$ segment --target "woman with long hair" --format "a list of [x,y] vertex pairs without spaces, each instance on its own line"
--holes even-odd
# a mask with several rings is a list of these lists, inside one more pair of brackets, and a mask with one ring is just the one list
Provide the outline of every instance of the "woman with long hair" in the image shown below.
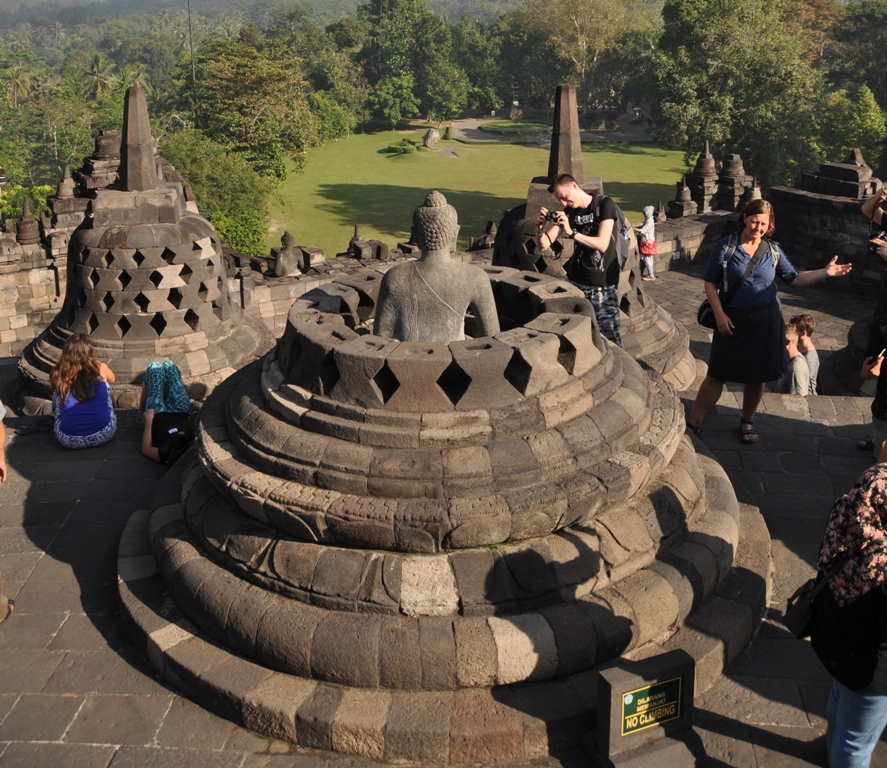
[[59,361],[50,373],[50,382],[54,389],[52,403],[55,416],[54,432],[60,444],[65,448],[78,449],[101,445],[109,441],[116,433],[117,421],[111,397],[110,386],[115,380],[113,372],[95,356],[91,340],[84,334],[73,334],[65,341]]
[[757,199],[746,204],[737,220],[738,232],[719,241],[711,251],[704,279],[704,289],[715,316],[717,326],[713,335],[708,372],[699,389],[687,421],[688,428],[695,433],[699,432],[704,418],[719,399],[727,382],[743,383],[743,391],[739,439],[744,444],[753,444],[759,439],[753,421],[766,383],[781,378],[788,368],[784,320],[775,282],[776,277],[797,287],[812,285],[828,277],[843,276],[851,271],[851,264],[838,265],[836,255],[825,268],[799,272],[789,261],[778,244],[769,239],[775,228],[773,208],[767,200]]

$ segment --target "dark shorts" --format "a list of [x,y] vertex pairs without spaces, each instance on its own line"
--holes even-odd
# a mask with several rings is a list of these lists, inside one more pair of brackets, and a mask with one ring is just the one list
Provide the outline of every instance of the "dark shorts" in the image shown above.
[[158,450],[161,463],[168,465],[173,464],[192,442],[194,438],[193,430],[186,431],[190,415],[179,413],[156,413],[152,423],[152,443]]
[[721,335],[715,328],[713,335],[708,374],[711,378],[721,381],[741,383],[764,383],[778,379],[784,375],[788,368],[788,359],[785,344],[785,324],[779,299],[775,299],[765,307],[748,310],[736,310],[728,308],[724,310],[734,325],[732,335]]

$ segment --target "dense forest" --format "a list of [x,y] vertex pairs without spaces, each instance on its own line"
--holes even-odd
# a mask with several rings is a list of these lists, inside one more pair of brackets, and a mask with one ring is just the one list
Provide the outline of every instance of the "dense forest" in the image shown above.
[[887,0],[842,3],[830,0],[458,0],[302,0],[296,5],[280,0],[192,0],[190,20],[185,4],[164,0],[117,0],[83,5],[56,0],[37,5],[5,0],[6,12],[0,22],[0,78],[6,95],[0,102],[0,159],[9,182],[1,205],[8,216],[29,188],[38,206],[66,163],[80,165],[100,127],[120,126],[123,92],[134,83],[145,88],[161,152],[190,180],[203,210],[229,242],[250,253],[264,249],[265,201],[289,170],[302,168],[306,149],[359,132],[388,128],[415,116],[441,124],[471,110],[481,114],[517,102],[527,110],[549,108],[556,83],[576,83],[583,120],[596,121],[634,101],[650,104],[651,131],[664,145],[682,148],[690,159],[708,138],[717,157],[736,150],[765,185],[790,181],[820,161],[841,159],[855,145],[887,174],[884,108],[887,103]]

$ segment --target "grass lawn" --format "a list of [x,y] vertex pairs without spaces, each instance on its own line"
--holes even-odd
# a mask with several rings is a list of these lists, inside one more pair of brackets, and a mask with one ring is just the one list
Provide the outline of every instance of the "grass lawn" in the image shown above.
[[[406,156],[387,153],[387,145],[404,137],[394,131],[355,135],[308,152],[306,173],[292,174],[278,189],[271,208],[269,247],[279,245],[284,230],[290,230],[297,244],[321,246],[330,258],[346,248],[356,222],[364,239],[379,239],[392,246],[408,237],[413,211],[431,190],[439,189],[458,210],[461,225],[460,246],[466,246],[469,238],[480,235],[489,219],[498,222],[505,210],[525,201],[530,179],[547,172],[549,151],[525,144],[463,144],[453,141],[441,142],[441,147],[454,152],[456,157],[424,150]],[[605,190],[623,209],[632,223],[640,224],[642,206],[674,198],[676,184],[684,170],[682,153],[644,145],[593,143],[582,148],[585,174],[602,177]],[[409,136],[420,139],[422,129]]]

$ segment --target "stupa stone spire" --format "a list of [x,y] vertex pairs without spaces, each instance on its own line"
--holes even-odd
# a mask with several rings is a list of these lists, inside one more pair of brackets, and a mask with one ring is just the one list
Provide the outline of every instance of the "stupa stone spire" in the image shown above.
[[548,175],[550,180],[562,173],[567,173],[574,177],[580,186],[585,182],[583,167],[576,90],[573,84],[560,84],[556,88],[554,117],[552,131],[552,141],[549,159]]
[[123,126],[123,140],[121,148],[121,162],[119,171],[121,188],[129,192],[153,190],[158,184],[154,154],[154,145],[144,90],[138,86],[132,86],[127,91],[124,107]]

